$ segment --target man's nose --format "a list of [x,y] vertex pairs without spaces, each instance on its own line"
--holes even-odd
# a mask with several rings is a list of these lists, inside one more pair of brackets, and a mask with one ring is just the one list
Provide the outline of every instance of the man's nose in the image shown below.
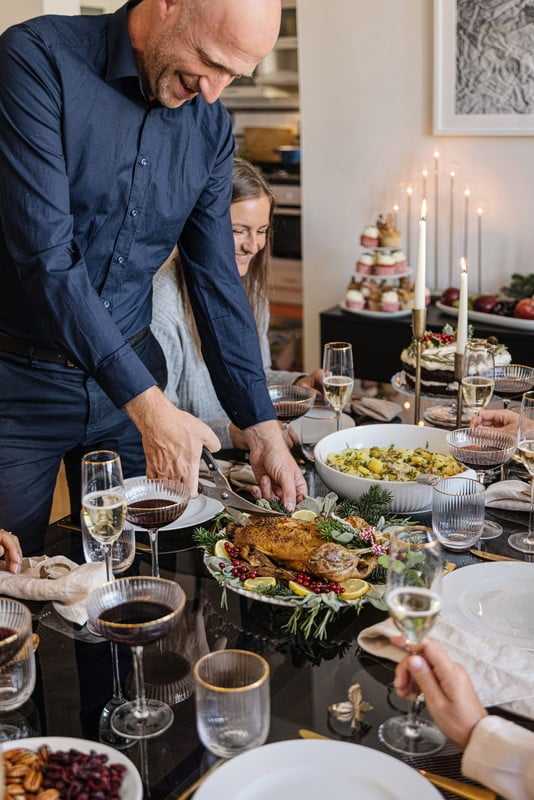
[[199,80],[199,85],[200,91],[205,101],[210,104],[216,101],[220,96],[222,92],[233,80],[233,76],[226,72],[221,71],[207,76],[201,76]]

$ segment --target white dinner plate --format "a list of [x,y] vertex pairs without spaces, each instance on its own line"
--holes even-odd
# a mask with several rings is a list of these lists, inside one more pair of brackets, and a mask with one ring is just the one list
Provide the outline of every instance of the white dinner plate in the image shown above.
[[443,596],[441,613],[444,618],[470,632],[474,631],[492,638],[528,649],[534,649],[534,616],[532,612],[534,605],[534,564],[525,562],[497,562],[484,564],[473,564],[448,574],[443,581]]
[[[190,501],[184,513],[175,521],[166,526],[159,528],[160,532],[166,531],[176,530],[188,527],[196,526],[211,519],[217,514],[224,510],[224,506],[219,501],[203,495],[200,495]],[[123,480],[126,485],[131,482],[139,479],[138,476]]]
[[360,798],[366,800],[438,800],[443,796],[414,769],[396,758],[365,746],[338,741],[314,740],[292,740],[265,745],[238,756],[224,764],[208,777],[196,793],[195,800],[219,800],[226,797],[235,800],[292,800],[303,798],[307,800],[323,800],[330,797],[347,798]]
[[93,750],[100,754],[108,755],[108,764],[118,763],[126,767],[120,791],[120,800],[143,800],[143,786],[138,770],[129,758],[117,750],[104,744],[90,740],[68,737],[60,737],[50,736],[48,737],[35,737],[2,742],[2,751],[21,748],[25,748],[36,751],[42,745],[47,745],[54,751],[62,750],[67,751],[72,748],[84,753],[88,754]]
[[390,312],[377,311],[365,309],[359,310],[350,309],[346,305],[345,301],[342,301],[339,305],[346,312],[367,317],[375,318],[396,317],[404,317],[409,315],[412,313],[411,309],[403,309],[398,311]]
[[[534,329],[534,320],[530,320],[513,317],[502,316],[495,314],[480,312],[469,310],[468,315],[469,320],[475,321],[499,327],[505,327],[533,331]],[[453,306],[448,306],[436,300],[435,307],[449,316],[458,317],[458,308]]]
[[[326,409],[312,409],[309,415],[305,415],[291,422],[290,427],[294,430],[300,441],[302,437],[302,428],[304,418],[308,421],[312,419],[330,418],[333,414],[335,417],[335,411]],[[355,421],[348,414],[342,413],[341,416],[341,429],[344,430],[355,426]]]

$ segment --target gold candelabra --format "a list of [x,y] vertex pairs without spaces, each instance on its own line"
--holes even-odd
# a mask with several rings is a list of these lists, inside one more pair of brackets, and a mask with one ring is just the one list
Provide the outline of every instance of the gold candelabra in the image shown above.
[[458,387],[456,409],[456,428],[460,428],[462,425],[462,385],[463,365],[464,355],[460,353],[455,353],[454,368],[455,366],[455,377]]
[[421,368],[422,346],[422,340],[426,329],[427,311],[425,307],[424,309],[413,309],[412,314],[412,330],[416,348],[415,386],[414,419],[414,424],[419,424],[420,420],[421,388]]

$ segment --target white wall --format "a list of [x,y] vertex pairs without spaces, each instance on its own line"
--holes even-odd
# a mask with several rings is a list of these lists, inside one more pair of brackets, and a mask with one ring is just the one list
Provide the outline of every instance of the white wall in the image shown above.
[[18,0],[15,4],[4,0],[0,9],[0,32],[11,26],[18,23],[46,13],[55,14],[69,14],[67,15],[79,14],[80,10],[80,4],[79,0]]
[[[471,185],[473,210],[481,198],[487,207],[483,222],[483,290],[499,289],[511,272],[533,272],[534,226],[532,219],[534,176],[534,140],[530,137],[433,137],[432,131],[432,0],[301,0],[298,8],[303,176],[305,359],[307,367],[317,366],[319,353],[319,312],[341,301],[357,255],[360,230],[396,201],[400,184],[415,179],[414,210],[420,203],[420,173],[424,166],[431,169],[433,149],[439,148],[443,169],[453,161],[458,162],[458,184],[462,194],[458,199],[456,218],[461,213],[464,185]],[[448,222],[443,195],[440,207],[440,285],[448,284]],[[475,214],[470,215],[471,275],[476,264]],[[455,263],[461,254],[463,233],[456,225]],[[429,221],[429,267],[433,270],[433,230]],[[400,225],[406,235],[405,215],[401,209]],[[444,194],[446,189],[444,174],[441,180]]]

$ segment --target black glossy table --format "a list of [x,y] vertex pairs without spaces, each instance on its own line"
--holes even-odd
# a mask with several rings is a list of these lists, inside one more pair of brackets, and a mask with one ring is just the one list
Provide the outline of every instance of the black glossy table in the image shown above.
[[[388,382],[394,374],[400,370],[400,354],[402,349],[408,345],[411,339],[411,316],[372,318],[344,311],[338,305],[322,312],[320,316],[321,348],[327,341],[347,341],[353,345],[355,377],[382,382]],[[474,327],[475,336],[486,337],[494,335],[509,348],[513,362],[534,366],[534,332],[504,327],[496,327],[486,324],[477,323]],[[448,323],[456,327],[456,318],[444,314],[432,304],[428,307],[427,329],[438,332]]]
[[[199,551],[193,548],[190,528],[160,536],[162,553],[160,560],[161,576],[178,580],[189,598],[177,634],[167,641],[167,647],[193,661],[209,650],[236,647],[262,653],[271,666],[272,715],[269,742],[297,738],[298,728],[308,728],[330,736],[384,750],[377,737],[378,724],[399,709],[406,710],[407,704],[399,700],[392,689],[393,665],[361,652],[355,642],[359,630],[382,619],[385,615],[368,604],[359,617],[348,608],[329,625],[327,641],[320,642],[291,635],[285,630],[289,611],[228,592],[228,610],[221,609],[219,585],[206,573]],[[40,642],[37,652],[38,682],[31,700],[11,717],[27,735],[50,735],[80,737],[97,740],[100,711],[111,695],[111,668],[109,644],[65,623],[50,606],[31,605]],[[135,744],[125,752],[138,767],[146,783],[146,796],[156,800],[174,799],[208,767],[212,759],[197,739],[193,696],[174,706],[174,725],[159,737]],[[364,699],[374,706],[354,734],[348,724],[332,720],[327,711],[329,705],[346,699],[348,687],[356,682],[361,684]],[[78,561],[83,561],[80,533],[64,521],[49,528],[45,549],[48,554],[62,553]],[[459,777],[460,752],[451,743],[439,754],[410,761],[414,766]],[[128,650],[119,652],[123,685],[130,685],[131,662]],[[509,532],[525,524],[526,515],[507,513],[501,518]],[[149,554],[138,554],[131,572],[150,575]],[[317,493],[325,494],[312,471],[310,484]],[[471,555],[457,557],[459,565],[477,561]],[[147,647],[146,662],[151,658]]]

